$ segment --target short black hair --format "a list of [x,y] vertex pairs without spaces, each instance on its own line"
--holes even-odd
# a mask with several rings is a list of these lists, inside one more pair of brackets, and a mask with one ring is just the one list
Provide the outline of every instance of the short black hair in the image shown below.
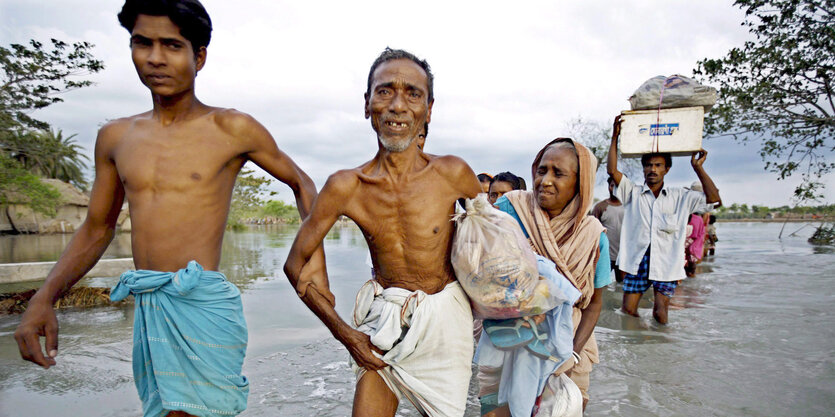
[[[370,96],[373,75],[377,68],[382,64],[388,61],[399,59],[407,59],[412,61],[423,69],[427,76],[428,102],[430,103],[434,100],[433,85],[433,81],[434,77],[427,61],[419,59],[413,54],[404,50],[394,49],[387,47],[377,58],[372,65],[369,72],[367,82],[367,90],[366,94]],[[428,130],[428,126],[424,127]]]
[[167,17],[180,29],[180,34],[192,44],[193,52],[197,54],[201,47],[207,47],[211,38],[212,25],[210,17],[202,4],[197,0],[126,0],[118,16],[119,23],[132,34],[138,15],[163,16]]
[[715,215],[711,214],[709,216],[709,224],[713,224],[715,223],[717,219]]
[[649,164],[649,160],[653,157],[657,157],[659,156],[664,158],[666,168],[671,168],[672,164],[672,157],[670,153],[650,153],[648,154],[644,154],[641,158],[641,162],[642,166],[646,166]]
[[491,181],[493,177],[488,174],[484,173],[482,173],[477,175],[479,182],[489,182]]
[[519,190],[523,189],[521,178],[509,172],[501,172],[493,177],[490,182],[491,185],[496,182],[508,182],[511,186],[512,190]]

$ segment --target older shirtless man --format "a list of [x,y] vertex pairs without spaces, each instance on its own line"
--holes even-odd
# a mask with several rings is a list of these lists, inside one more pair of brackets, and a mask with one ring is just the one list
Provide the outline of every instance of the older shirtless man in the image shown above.
[[[245,162],[252,161],[293,189],[301,216],[305,217],[316,195],[314,183],[277,146],[270,134],[256,120],[238,111],[207,106],[194,97],[195,76],[205,64],[212,26],[208,15],[198,0],[127,0],[118,18],[130,34],[132,58],[141,82],[151,91],[153,110],[107,123],[99,132],[95,148],[95,177],[87,217],[38,292],[33,296],[15,334],[23,358],[47,368],[56,364],[58,349],[58,324],[51,304],[95,265],[113,237],[115,224],[125,198],[129,203],[132,226],[132,252],[137,270],[123,274],[110,296],[117,300],[133,293],[136,300],[133,361],[135,382],[141,398],[145,415],[234,415],[245,409],[249,383],[241,372],[247,341],[247,332],[238,289],[217,272],[232,190],[238,173]],[[45,336],[46,356],[42,351],[39,336]]]
[[[433,102],[432,75],[428,64],[405,51],[386,49],[371,66],[365,98],[365,113],[377,135],[379,149],[372,160],[356,168],[338,171],[329,178],[316,201],[309,218],[302,225],[288,257],[285,272],[304,302],[323,322],[350,353],[358,379],[354,400],[353,416],[394,416],[400,399],[406,398],[425,416],[462,416],[465,409],[472,354],[472,317],[468,299],[455,278],[450,261],[450,253],[453,225],[450,221],[456,199],[475,197],[482,189],[469,165],[456,156],[429,156],[418,147],[416,139],[430,119]],[[360,289],[350,324],[342,320],[334,310],[334,300],[325,273],[301,274],[302,270],[340,214],[349,217],[361,228],[369,247],[376,276]]]

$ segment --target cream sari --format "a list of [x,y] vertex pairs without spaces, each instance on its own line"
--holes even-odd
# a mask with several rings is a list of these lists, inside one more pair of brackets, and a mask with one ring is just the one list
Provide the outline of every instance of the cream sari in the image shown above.
[[[594,290],[594,278],[596,265],[600,255],[599,246],[600,235],[605,229],[597,219],[588,215],[589,210],[593,202],[593,191],[597,166],[597,160],[590,150],[581,144],[565,138],[558,138],[546,145],[537,155],[532,166],[532,172],[534,177],[539,163],[548,147],[560,141],[571,141],[577,150],[579,165],[578,173],[579,191],[558,216],[549,219],[548,215],[539,205],[532,191],[511,191],[505,195],[512,204],[529,235],[529,241],[535,252],[552,260],[556,265],[558,270],[583,294],[573,308],[573,322],[575,335],[582,316],[582,312],[590,303]],[[581,373],[589,373],[593,363],[599,363],[597,344],[593,333],[580,353],[581,362],[572,368],[572,372]],[[556,371],[560,374],[571,365],[567,364]]]

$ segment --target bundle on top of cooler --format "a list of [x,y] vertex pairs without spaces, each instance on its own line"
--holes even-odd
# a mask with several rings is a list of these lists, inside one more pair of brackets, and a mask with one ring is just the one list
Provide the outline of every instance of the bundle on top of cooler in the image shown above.
[[622,157],[638,157],[645,153],[668,152],[676,156],[689,155],[701,149],[702,132],[705,112],[709,111],[716,102],[716,89],[701,85],[693,79],[678,74],[669,77],[657,76],[648,80],[639,87],[629,99],[632,110],[622,112],[622,120],[619,144]]
[[477,318],[498,319],[513,318],[544,313],[564,302],[567,298],[557,284],[539,275],[536,256],[523,234],[516,220],[508,214],[492,207],[483,193],[477,197],[466,201],[466,211],[455,215],[456,229],[451,256],[451,262],[458,280],[470,299],[474,314]]
[[715,88],[701,85],[695,80],[688,77],[676,74],[669,77],[657,76],[646,81],[637,89],[629,99],[632,110],[654,110],[702,106],[706,114],[716,102],[717,96]]

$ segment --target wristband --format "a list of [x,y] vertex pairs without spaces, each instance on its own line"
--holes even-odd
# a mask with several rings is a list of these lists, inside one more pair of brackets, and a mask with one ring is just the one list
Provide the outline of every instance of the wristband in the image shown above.
[[580,363],[580,358],[579,354],[573,351],[572,352],[572,356],[575,363],[575,365]]

